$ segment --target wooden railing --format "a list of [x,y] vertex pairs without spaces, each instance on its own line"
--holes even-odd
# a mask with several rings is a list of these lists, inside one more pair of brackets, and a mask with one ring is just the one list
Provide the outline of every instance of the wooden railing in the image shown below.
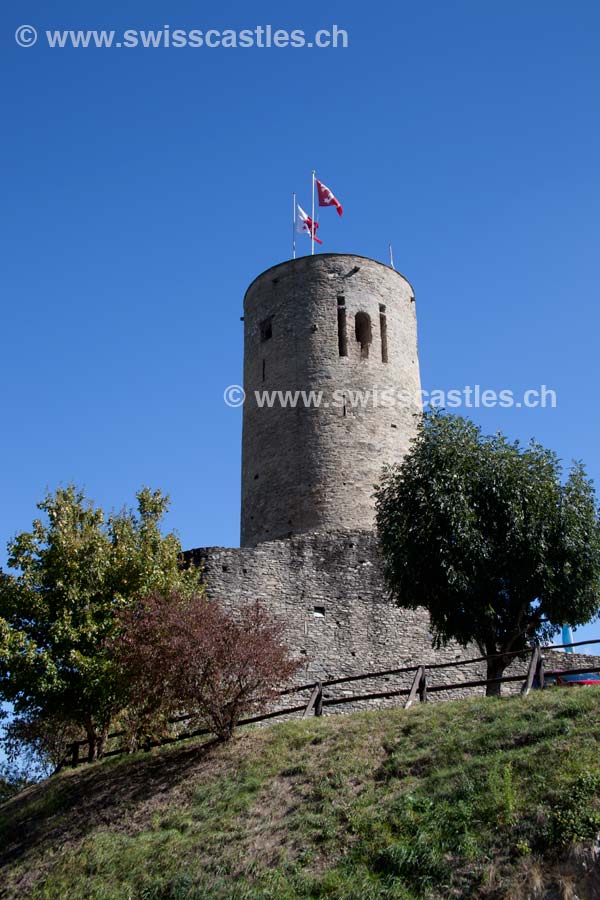
[[[600,644],[600,639],[543,647],[536,646],[531,649],[526,674],[505,675],[491,679],[478,679],[449,683],[430,683],[427,673],[438,670],[464,667],[487,662],[492,659],[525,657],[528,651],[517,651],[443,663],[424,663],[397,668],[346,676],[289,687],[277,693],[278,698],[310,691],[308,700],[296,705],[279,708],[265,713],[239,720],[237,725],[248,725],[300,713],[303,719],[311,715],[322,716],[325,708],[350,703],[357,703],[406,697],[403,708],[408,709],[417,701],[426,702],[429,694],[522,682],[520,696],[527,696],[535,684],[543,690],[545,678],[556,675],[591,674],[600,673],[600,666],[554,670],[546,671],[543,651],[557,650],[572,647]],[[407,675],[413,673],[411,687],[402,687],[389,690],[346,695],[338,697],[327,697],[323,690],[339,685],[397,675]],[[212,734],[208,727],[189,732],[184,732],[159,740],[146,742],[141,749],[149,750],[155,747],[171,744],[182,740]],[[82,761],[80,751],[83,747],[89,748],[89,742],[85,739],[72,742],[68,753],[58,769],[66,765],[77,766]],[[177,725],[191,719],[192,715],[182,715],[169,719],[169,724]],[[103,758],[128,752],[125,746],[104,753]],[[109,733],[107,740],[113,740],[126,735],[125,730]]]

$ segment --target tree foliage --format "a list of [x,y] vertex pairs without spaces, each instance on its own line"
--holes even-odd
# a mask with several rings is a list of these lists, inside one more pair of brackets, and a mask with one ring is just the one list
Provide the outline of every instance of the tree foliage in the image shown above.
[[0,804],[5,802],[31,784],[35,783],[35,779],[31,777],[31,772],[27,767],[14,762],[10,762],[6,761],[0,762]]
[[[594,488],[581,463],[573,464],[566,480],[556,454],[534,442],[525,447],[500,435],[484,436],[474,422],[435,411],[424,416],[410,451],[400,465],[387,468],[376,491],[376,517],[387,582],[398,605],[408,608],[426,607],[437,646],[455,638],[462,646],[475,641],[485,655],[525,649],[530,641],[550,640],[562,624],[581,625],[598,615],[600,604],[600,528]],[[491,661],[487,677],[499,677],[508,660]]]
[[155,737],[170,717],[185,713],[192,717],[185,727],[205,725],[222,740],[228,739],[240,718],[265,707],[276,695],[276,690],[296,672],[300,664],[292,659],[282,639],[282,626],[271,619],[258,603],[244,606],[233,615],[220,603],[196,596],[190,597],[176,593],[162,594],[157,592],[135,605],[119,610],[120,633],[111,641],[111,653],[118,660],[122,682],[128,692],[128,714],[133,744],[146,737]]
[[188,594],[199,589],[194,571],[182,571],[179,564],[180,544],[175,534],[161,535],[160,522],[168,507],[168,497],[144,487],[137,495],[137,511],[126,509],[108,516],[86,499],[82,491],[71,485],[46,496],[38,506],[44,516],[35,520],[31,531],[19,534],[8,544],[10,574],[0,572],[0,699],[12,703],[25,731],[39,725],[41,730],[57,721],[84,729],[94,752],[101,746],[111,719],[121,702],[114,660],[107,649],[107,642],[115,632],[116,612],[151,592],[176,589]]

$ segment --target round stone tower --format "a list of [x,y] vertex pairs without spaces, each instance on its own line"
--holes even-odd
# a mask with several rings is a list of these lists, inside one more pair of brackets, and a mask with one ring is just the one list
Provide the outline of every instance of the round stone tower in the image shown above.
[[245,546],[309,531],[326,531],[374,527],[373,489],[384,464],[399,461],[408,448],[421,408],[414,294],[410,283],[394,269],[368,258],[343,254],[319,254],[287,261],[265,271],[252,282],[244,298],[244,387],[246,394],[243,420],[241,545]]

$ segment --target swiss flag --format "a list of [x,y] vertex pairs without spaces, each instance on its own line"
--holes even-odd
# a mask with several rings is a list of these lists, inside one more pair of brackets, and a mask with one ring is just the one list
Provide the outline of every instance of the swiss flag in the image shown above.
[[331,190],[316,178],[316,183],[318,194],[318,200],[319,206],[323,207],[334,206],[337,210],[339,217],[344,212],[341,204],[334,195]]

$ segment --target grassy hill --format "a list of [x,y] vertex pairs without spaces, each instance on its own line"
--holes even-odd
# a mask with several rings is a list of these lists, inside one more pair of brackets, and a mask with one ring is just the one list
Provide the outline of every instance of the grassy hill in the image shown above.
[[290,722],[242,732],[228,745],[188,743],[160,751],[113,759],[64,773],[24,792],[0,808],[1,896],[97,900],[296,900],[321,897],[347,900],[416,900],[420,898],[600,898],[600,862],[594,870],[594,840],[600,829],[600,690],[590,689],[552,689],[525,699],[474,700]]

